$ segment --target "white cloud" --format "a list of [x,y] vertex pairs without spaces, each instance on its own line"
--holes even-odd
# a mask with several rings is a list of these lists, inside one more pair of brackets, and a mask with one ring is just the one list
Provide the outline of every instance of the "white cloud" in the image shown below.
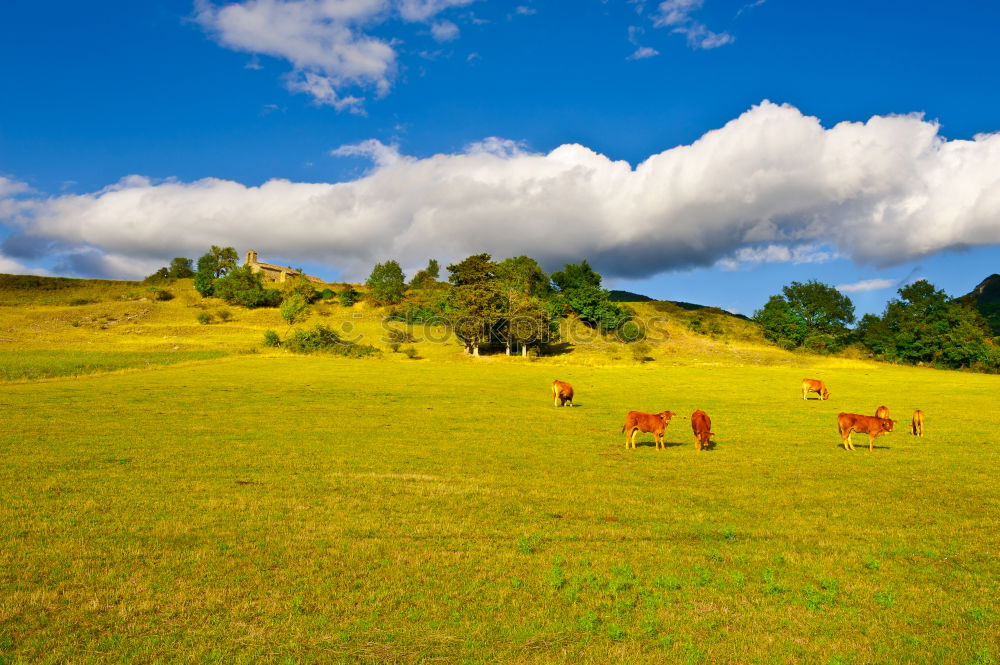
[[659,4],[653,17],[654,27],[672,27],[672,32],[685,35],[689,46],[694,49],[710,49],[719,47],[733,42],[735,38],[727,33],[716,33],[710,30],[703,24],[692,17],[691,13],[702,8],[703,0],[665,0]]
[[515,8],[515,14],[525,16],[529,16],[537,14],[537,10],[533,8],[524,5],[520,5]]
[[854,283],[838,285],[834,288],[845,293],[868,292],[866,291],[880,290],[892,287],[898,284],[898,280],[886,279],[870,279],[859,281]]
[[[217,6],[206,0],[196,0],[196,20],[213,34],[221,45],[231,49],[281,58],[289,61],[294,67],[285,80],[290,90],[310,94],[318,103],[330,105],[340,110],[359,110],[368,91],[380,97],[390,91],[397,68],[397,54],[391,43],[368,34],[367,30],[396,16],[407,22],[427,22],[447,8],[469,4],[472,0],[249,0]],[[447,21],[441,21],[432,26],[432,34],[441,41],[458,36],[458,27]]]
[[764,102],[692,143],[656,153],[634,167],[578,145],[562,145],[545,154],[533,153],[517,142],[490,138],[455,153],[421,158],[403,157],[397,148],[374,141],[338,148],[336,154],[369,156],[375,164],[366,176],[344,183],[297,183],[276,179],[254,187],[215,178],[181,182],[132,177],[93,193],[43,197],[37,194],[0,198],[0,204],[17,201],[6,217],[19,239],[8,244],[27,252],[49,238],[64,248],[94,247],[112,260],[137,262],[120,276],[140,276],[139,262],[200,255],[210,244],[234,245],[241,251],[251,247],[282,260],[323,263],[344,270],[349,278],[364,277],[374,262],[394,257],[408,267],[420,267],[431,256],[447,262],[482,250],[501,257],[529,253],[550,269],[585,257],[609,277],[643,277],[664,271],[716,265],[737,269],[765,261],[822,261],[837,255],[868,265],[891,265],[950,249],[1000,244],[1000,134],[981,134],[973,140],[945,140],[936,124],[916,115],[873,117],[865,122],[843,122],[829,129],[790,106]]
[[395,163],[404,158],[400,155],[398,144],[386,145],[376,139],[371,139],[355,144],[344,145],[329,152],[333,156],[348,156],[367,157],[378,166],[387,166]]
[[460,31],[457,25],[450,21],[441,21],[431,25],[431,32],[434,39],[439,42],[445,42],[454,40],[459,36]]
[[633,60],[645,59],[659,55],[659,51],[650,47],[640,47],[626,59]]

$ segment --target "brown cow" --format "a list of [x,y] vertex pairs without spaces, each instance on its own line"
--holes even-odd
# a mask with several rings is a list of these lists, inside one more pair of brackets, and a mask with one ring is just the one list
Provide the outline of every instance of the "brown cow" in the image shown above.
[[706,450],[710,448],[711,444],[710,438],[715,435],[711,431],[711,419],[704,411],[696,410],[691,417],[691,425],[694,433],[696,449],[701,450]]
[[567,401],[572,408],[572,403],[574,394],[573,387],[568,383],[557,380],[552,381],[552,392],[554,400],[554,406],[565,406]]
[[808,392],[814,392],[819,393],[822,400],[826,400],[830,398],[830,393],[822,380],[810,379],[807,378],[802,380],[801,388],[803,400],[806,400]]
[[914,411],[911,426],[911,433],[915,436],[923,437],[924,417],[924,412],[918,409]]
[[844,447],[848,450],[855,450],[851,440],[851,432],[866,433],[869,437],[869,453],[873,450],[874,439],[886,432],[892,432],[895,420],[842,412],[838,416],[838,430],[841,435]]
[[889,417],[889,409],[884,405],[878,407],[875,412],[875,417],[885,419]]
[[635,437],[638,432],[653,433],[657,449],[665,448],[663,441],[663,436],[666,428],[674,414],[670,411],[666,411],[656,414],[650,414],[631,410],[627,415],[625,423],[621,431],[626,434],[625,448],[635,448]]

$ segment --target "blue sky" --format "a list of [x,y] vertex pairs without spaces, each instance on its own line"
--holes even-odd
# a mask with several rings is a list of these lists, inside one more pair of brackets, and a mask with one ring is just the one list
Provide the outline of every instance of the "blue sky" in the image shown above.
[[147,274],[173,256],[197,256],[212,243],[259,249],[263,260],[300,266],[329,279],[363,279],[374,262],[394,258],[413,271],[432,257],[447,262],[477,251],[537,256],[551,270],[567,260],[590,258],[613,286],[750,313],[792,279],[848,285],[859,311],[878,311],[902,281],[924,277],[957,296],[1000,267],[1000,137],[1000,95],[994,82],[1000,59],[1000,6],[984,3],[701,1],[288,0],[16,3],[0,23],[0,199],[0,271],[127,278]]

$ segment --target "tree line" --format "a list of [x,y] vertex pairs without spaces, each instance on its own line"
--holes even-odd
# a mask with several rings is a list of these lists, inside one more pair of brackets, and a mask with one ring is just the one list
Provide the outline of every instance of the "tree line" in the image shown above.
[[[609,291],[601,287],[602,277],[584,260],[577,264],[566,264],[564,269],[548,275],[536,260],[525,255],[494,262],[490,254],[480,253],[448,266],[447,281],[442,281],[439,261],[432,259],[407,282],[399,262],[392,260],[375,265],[365,283],[368,290],[365,296],[372,304],[389,307],[389,319],[411,323],[434,323],[448,326],[469,354],[478,355],[483,346],[499,346],[508,354],[544,346],[555,339],[558,320],[574,314],[586,325],[606,334],[621,330],[634,316],[630,309],[611,302]],[[192,276],[195,289],[204,297],[216,297],[234,305],[246,307],[280,307],[283,318],[291,324],[300,321],[313,301],[337,297],[344,306],[351,306],[363,296],[349,284],[337,294],[329,289],[318,291],[305,279],[294,280],[281,290],[268,287],[260,274],[239,265],[235,248],[214,246],[196,261],[180,257],[146,278],[151,283]]]
[[835,353],[853,345],[879,360],[898,363],[923,364],[946,368],[968,368],[983,371],[997,371],[1000,367],[1000,355],[989,324],[972,303],[949,297],[926,280],[919,280],[898,289],[896,298],[889,301],[881,315],[867,314],[857,321],[852,300],[832,287],[816,281],[794,282],[783,288],[782,294],[773,296],[752,316],[766,338],[787,349],[799,348],[820,353]]

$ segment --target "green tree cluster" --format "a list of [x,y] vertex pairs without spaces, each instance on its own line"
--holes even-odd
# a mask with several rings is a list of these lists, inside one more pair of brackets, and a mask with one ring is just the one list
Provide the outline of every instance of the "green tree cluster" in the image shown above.
[[161,268],[152,274],[145,278],[146,282],[156,283],[176,279],[189,278],[194,276],[193,263],[192,259],[181,257],[174,257],[169,265]]
[[976,369],[994,371],[1000,367],[1000,353],[992,342],[990,326],[972,304],[949,298],[946,294],[924,279],[898,289],[899,298],[890,301],[881,316],[865,315],[859,324],[857,334],[859,341],[877,357],[893,362],[922,363],[951,368],[967,367]]
[[611,301],[609,291],[601,287],[602,276],[594,271],[587,261],[583,260],[580,264],[567,264],[564,269],[553,273],[550,280],[558,292],[554,304],[564,311],[576,313],[583,322],[605,333],[616,331],[631,319],[631,312]]
[[209,251],[197,260],[197,271],[194,277],[194,288],[204,297],[214,296],[214,289],[216,280],[237,269],[238,255],[233,247],[221,247],[212,245]]
[[753,320],[760,326],[765,337],[787,349],[803,347],[816,352],[831,353],[838,351],[848,342],[851,331],[848,326],[855,322],[854,306],[850,299],[833,287],[813,280],[803,283],[795,281],[783,288],[782,295],[773,295],[762,308],[754,313]]

